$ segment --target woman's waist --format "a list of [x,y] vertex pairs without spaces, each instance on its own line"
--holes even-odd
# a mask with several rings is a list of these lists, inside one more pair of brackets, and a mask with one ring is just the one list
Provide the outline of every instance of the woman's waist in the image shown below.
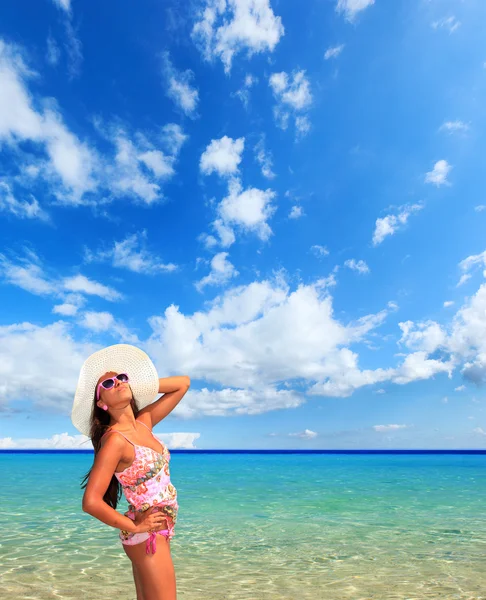
[[168,501],[158,502],[157,501],[152,503],[148,502],[144,502],[143,504],[133,504],[129,502],[128,507],[128,513],[135,515],[137,513],[142,513],[150,509],[156,508],[164,512],[168,512],[177,511],[179,507],[176,499]]

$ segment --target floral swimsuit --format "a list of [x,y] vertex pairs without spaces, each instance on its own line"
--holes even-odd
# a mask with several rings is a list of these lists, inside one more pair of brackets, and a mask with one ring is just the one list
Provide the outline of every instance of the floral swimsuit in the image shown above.
[[[169,469],[170,454],[168,448],[151,432],[154,438],[163,446],[162,454],[148,447],[135,444],[120,432],[116,431],[134,446],[135,458],[131,465],[122,471],[114,473],[122,487],[125,496],[129,504],[129,509],[124,515],[134,520],[137,512],[142,513],[152,507],[162,511],[167,518],[168,529],[155,532],[132,533],[124,530],[120,530],[120,538],[123,545],[134,545],[146,541],[146,553],[156,553],[156,535],[163,535],[170,540],[174,535],[174,528],[177,517],[178,506],[176,488],[171,484]],[[136,420],[150,430],[145,424]]]

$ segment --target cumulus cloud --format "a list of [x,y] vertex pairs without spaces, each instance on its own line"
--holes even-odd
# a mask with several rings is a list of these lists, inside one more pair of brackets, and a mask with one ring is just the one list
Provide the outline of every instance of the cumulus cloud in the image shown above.
[[131,332],[129,330],[123,323],[116,320],[111,313],[103,311],[102,312],[92,311],[86,311],[78,322],[79,325],[96,333],[106,332],[114,336],[121,342],[132,344],[139,344],[139,340],[137,336]]
[[221,176],[235,175],[239,169],[239,165],[242,159],[245,137],[234,139],[224,135],[222,138],[212,140],[201,156],[200,163],[200,169],[203,174],[208,175],[214,172]]
[[195,284],[197,290],[200,291],[207,286],[222,285],[226,283],[231,279],[239,275],[239,273],[231,262],[227,258],[229,253],[225,252],[220,252],[213,257],[211,261],[211,269],[210,273]]
[[276,197],[276,193],[269,189],[265,190],[261,190],[257,188],[248,188],[244,190],[239,179],[234,178],[230,180],[229,185],[228,194],[220,203],[217,209],[218,216],[225,225],[231,227],[236,227],[245,232],[250,232],[255,234],[263,241],[267,241],[273,232],[267,222],[273,215],[276,209],[272,204],[272,200]]
[[359,13],[368,7],[374,4],[375,0],[338,0],[336,6],[336,11],[343,14],[346,20],[353,22],[358,14]]
[[409,321],[404,322],[400,322],[399,326],[402,331],[402,336],[399,343],[404,345],[411,350],[419,351],[423,351],[428,354],[432,354],[439,348],[445,345],[447,336],[445,331],[435,321],[428,321],[416,323]]
[[165,263],[156,255],[150,253],[145,247],[146,231],[127,236],[123,241],[115,241],[113,247],[106,250],[100,250],[93,252],[85,248],[85,258],[86,262],[101,262],[108,261],[115,267],[120,268],[124,268],[137,273],[153,274],[165,272],[172,272],[178,269],[174,263]]
[[345,266],[351,269],[356,271],[360,274],[365,274],[370,272],[370,270],[367,264],[362,260],[361,260],[350,259],[345,261]]
[[305,214],[303,209],[302,206],[297,205],[293,205],[295,206],[292,206],[290,212],[288,216],[289,219],[296,219],[301,218]]
[[[190,371],[192,378],[206,382],[202,390],[192,391],[174,411],[175,415],[184,418],[262,413],[273,410],[297,407],[313,396],[346,397],[363,387],[386,383],[401,385],[442,375],[450,376],[458,369],[467,380],[479,384],[486,382],[486,282],[461,307],[449,322],[443,325],[430,320],[422,322],[404,321],[398,326],[403,334],[398,344],[406,351],[395,364],[372,369],[362,369],[355,346],[364,345],[397,307],[391,301],[385,309],[354,320],[345,321],[335,315],[328,277],[291,290],[284,273],[280,272],[272,279],[227,289],[197,312],[185,315],[175,304],[149,319],[151,336],[139,344],[154,360],[162,375]],[[62,321],[45,327],[24,323],[0,327],[0,360],[4,382],[0,389],[0,407],[18,399],[31,398],[37,404],[67,415],[72,403],[72,394],[82,361],[99,347],[75,341],[69,326]],[[100,330],[114,324],[112,318],[96,315],[90,323]],[[28,371],[20,367],[26,363],[30,365]],[[299,393],[292,387],[298,381]]]
[[410,216],[423,208],[423,204],[415,204],[413,205],[408,205],[400,207],[397,215],[391,214],[377,219],[375,225],[372,242],[374,246],[376,246],[383,242],[386,237],[394,234],[405,226]]
[[269,84],[277,101],[277,105],[274,108],[274,116],[278,126],[283,129],[287,129],[290,116],[294,117],[297,134],[297,138],[305,135],[310,129],[310,123],[306,114],[301,114],[308,109],[312,102],[312,96],[309,83],[304,70],[293,72],[290,77],[286,72],[273,73],[269,79]]
[[344,44],[343,44],[332,47],[330,47],[325,51],[324,58],[326,60],[328,60],[332,58],[336,58],[340,55],[344,48]]
[[425,182],[434,184],[438,187],[445,184],[450,185],[447,180],[447,176],[449,172],[452,168],[450,164],[445,160],[440,160],[435,163],[432,171],[426,173]]
[[210,61],[218,58],[222,60],[226,74],[230,72],[233,58],[237,53],[245,51],[249,56],[266,51],[272,52],[284,33],[284,28],[281,22],[281,18],[275,15],[268,0],[205,0],[192,30],[192,38],[201,50],[206,60]]
[[191,70],[179,71],[175,69],[170,59],[169,53],[165,52],[162,56],[163,72],[166,82],[168,95],[181,110],[188,116],[192,118],[196,116],[196,111],[199,98],[199,94],[197,88],[193,87],[192,83],[194,78],[194,74]]

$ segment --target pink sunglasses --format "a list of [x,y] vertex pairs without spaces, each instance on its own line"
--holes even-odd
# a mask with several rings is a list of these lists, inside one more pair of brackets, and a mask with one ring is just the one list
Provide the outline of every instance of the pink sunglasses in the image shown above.
[[101,386],[106,390],[112,389],[115,385],[115,381],[117,380],[123,383],[127,383],[130,379],[126,373],[122,373],[107,379],[99,383],[97,387],[96,394],[96,399],[99,400],[99,391]]

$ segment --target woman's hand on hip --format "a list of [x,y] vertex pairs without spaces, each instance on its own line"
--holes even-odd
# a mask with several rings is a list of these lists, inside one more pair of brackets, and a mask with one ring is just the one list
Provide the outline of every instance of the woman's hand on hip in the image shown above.
[[136,529],[136,533],[153,532],[161,530],[167,527],[167,516],[155,507],[142,513],[137,514],[135,518]]

